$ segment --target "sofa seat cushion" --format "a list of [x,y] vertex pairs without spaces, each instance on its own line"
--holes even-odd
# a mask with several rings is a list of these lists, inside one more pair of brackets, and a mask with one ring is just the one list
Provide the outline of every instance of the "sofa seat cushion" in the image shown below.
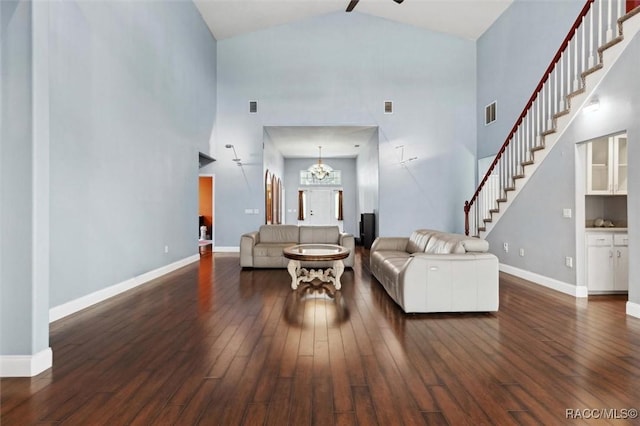
[[397,279],[405,268],[406,263],[412,258],[407,252],[407,256],[394,256],[386,257],[381,266],[382,272],[385,276],[394,278],[393,279]]
[[317,243],[322,244],[338,244],[340,235],[338,226],[300,226],[299,233],[299,240],[301,244]]
[[297,244],[298,243],[292,243],[260,243],[254,246],[254,257],[283,257],[283,249]]

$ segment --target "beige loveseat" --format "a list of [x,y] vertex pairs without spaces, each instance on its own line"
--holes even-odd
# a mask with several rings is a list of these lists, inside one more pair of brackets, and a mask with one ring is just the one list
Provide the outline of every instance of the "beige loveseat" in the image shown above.
[[375,240],[370,250],[370,262],[371,272],[397,304],[407,313],[446,312],[497,311],[499,303],[498,278],[498,258],[488,252],[488,241],[463,235],[429,230],[415,230],[410,237],[380,237]]
[[[240,266],[258,268],[286,268],[289,260],[283,256],[283,249],[292,245],[313,243],[336,244],[350,249],[350,255],[343,260],[345,267],[353,267],[354,261],[355,240],[353,234],[341,233],[338,226],[272,225],[262,225],[259,230],[241,236],[240,247]],[[303,267],[313,266],[322,268],[331,266],[331,262],[302,262]]]

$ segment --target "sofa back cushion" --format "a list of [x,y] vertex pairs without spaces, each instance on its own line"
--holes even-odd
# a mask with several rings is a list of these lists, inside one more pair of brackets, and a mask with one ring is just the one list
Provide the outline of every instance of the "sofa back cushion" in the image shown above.
[[259,231],[261,243],[286,243],[284,242],[298,243],[299,237],[299,230],[297,225],[261,225]]
[[435,254],[459,254],[469,252],[487,252],[489,248],[489,244],[486,240],[465,236],[467,235],[439,232],[434,232],[426,245],[425,252]]
[[338,226],[300,226],[300,243],[303,244],[315,243],[326,244],[338,244],[340,232]]
[[407,246],[406,251],[411,254],[419,252],[425,252],[427,244],[432,235],[436,231],[421,229],[413,232],[410,237]]
[[426,229],[421,229],[413,232],[410,236],[406,251],[410,253],[424,252],[434,254],[456,254],[470,252],[488,252],[489,246],[488,241],[478,238],[471,237],[464,235],[444,232]]

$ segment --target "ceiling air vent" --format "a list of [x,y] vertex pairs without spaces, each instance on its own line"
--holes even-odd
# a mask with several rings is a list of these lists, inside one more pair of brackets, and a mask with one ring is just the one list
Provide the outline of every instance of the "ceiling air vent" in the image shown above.
[[257,101],[249,101],[249,113],[257,113]]
[[385,114],[389,114],[393,113],[393,102],[391,101],[385,101],[384,104],[384,112]]
[[495,101],[485,107],[485,125],[488,125],[496,121],[496,101]]

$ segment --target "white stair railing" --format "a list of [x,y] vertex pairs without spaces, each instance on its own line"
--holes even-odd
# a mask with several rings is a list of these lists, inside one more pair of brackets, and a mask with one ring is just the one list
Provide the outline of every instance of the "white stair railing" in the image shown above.
[[622,37],[618,32],[618,19],[625,14],[625,0],[588,0],[577,18],[501,148],[470,201],[465,202],[465,234],[474,236],[485,230],[485,223],[491,222],[493,212],[497,212],[500,203],[506,201],[509,191],[515,190],[515,180],[524,177],[524,167],[533,163],[534,152],[545,148],[544,136],[555,132],[555,124],[558,117],[568,113],[572,95],[580,93],[584,90],[584,80],[586,75],[602,67],[602,50],[618,41]]

